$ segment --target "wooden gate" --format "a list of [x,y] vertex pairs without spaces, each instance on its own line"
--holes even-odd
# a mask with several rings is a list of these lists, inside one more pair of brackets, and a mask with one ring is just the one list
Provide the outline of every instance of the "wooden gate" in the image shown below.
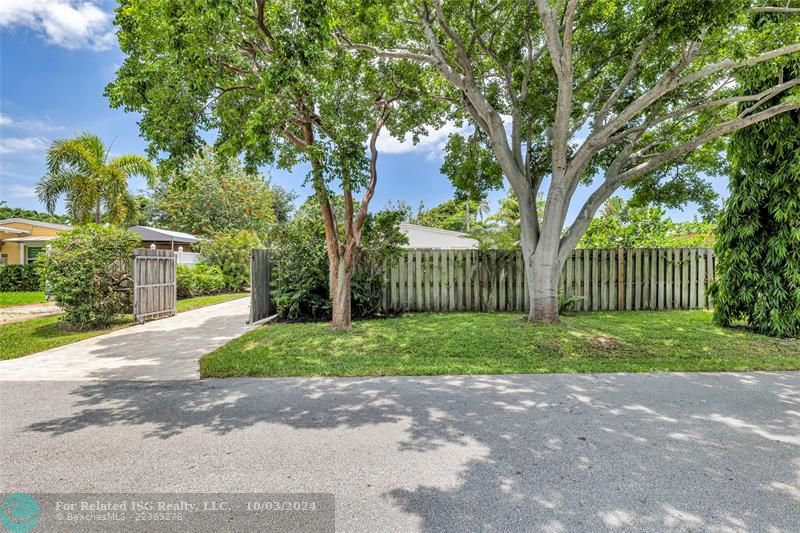
[[132,269],[134,282],[133,291],[133,314],[135,321],[140,322],[176,315],[176,257],[174,252],[167,250],[159,250],[138,248],[134,250]]
[[271,294],[271,286],[272,270],[273,266],[269,250],[265,249],[251,249],[251,295],[250,316],[249,323],[253,323],[268,317],[274,314],[274,307]]

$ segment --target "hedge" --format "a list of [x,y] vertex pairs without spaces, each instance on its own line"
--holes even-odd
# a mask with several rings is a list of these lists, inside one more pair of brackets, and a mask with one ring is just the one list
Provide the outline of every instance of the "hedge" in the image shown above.
[[39,269],[33,264],[27,265],[8,265],[0,266],[0,292],[18,292],[37,291],[42,290],[43,285]]
[[194,266],[178,265],[177,270],[177,297],[184,298],[215,294],[220,293],[225,287],[225,279],[222,271],[217,265],[209,265],[200,263]]

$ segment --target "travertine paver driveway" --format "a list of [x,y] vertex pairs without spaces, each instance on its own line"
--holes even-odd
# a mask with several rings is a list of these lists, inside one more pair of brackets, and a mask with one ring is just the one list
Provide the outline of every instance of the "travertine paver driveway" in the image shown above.
[[248,314],[249,298],[243,298],[228,302],[182,313],[172,317],[134,326],[36,354],[7,361],[0,361],[0,380],[9,381],[143,380],[170,380],[199,378],[198,358],[248,331],[251,327],[245,324]]

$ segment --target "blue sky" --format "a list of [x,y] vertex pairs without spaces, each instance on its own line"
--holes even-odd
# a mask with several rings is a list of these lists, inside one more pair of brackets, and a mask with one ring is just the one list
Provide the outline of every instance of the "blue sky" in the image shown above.
[[[44,171],[44,154],[50,141],[84,131],[96,133],[107,143],[113,142],[112,153],[143,153],[146,143],[138,136],[137,115],[110,108],[102,92],[124,57],[117,47],[112,23],[114,2],[83,0],[0,0],[0,198],[12,206],[42,209],[32,190]],[[429,208],[450,198],[454,189],[440,173],[441,151],[450,129],[433,132],[417,146],[387,138],[382,138],[379,162],[379,183],[373,202],[373,207],[382,207],[388,202],[407,201],[415,210],[421,201]],[[296,191],[302,199],[310,193],[302,185],[306,169],[298,168],[291,172],[265,167],[263,171],[273,182]],[[677,220],[691,219],[697,211],[694,206],[669,212]],[[578,190],[571,206],[571,215],[575,214],[588,194],[587,190]],[[505,191],[490,193],[490,206],[494,210]],[[144,184],[138,179],[130,183],[133,191],[144,190]],[[727,184],[722,179],[714,185],[723,194]]]

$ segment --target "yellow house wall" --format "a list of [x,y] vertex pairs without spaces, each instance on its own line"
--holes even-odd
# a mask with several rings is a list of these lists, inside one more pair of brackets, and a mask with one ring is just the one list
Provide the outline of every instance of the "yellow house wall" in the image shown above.
[[[23,234],[9,233],[0,231],[0,241],[11,238],[34,236],[56,236],[61,230],[17,222],[9,222],[1,225],[7,227],[29,231],[31,234]],[[20,243],[8,243],[4,242],[0,244],[0,254],[8,254],[7,264],[22,264],[20,256]]]
[[[7,264],[20,264],[19,257],[19,243],[0,243],[0,253],[8,256],[7,260]],[[0,232],[0,239],[9,238],[11,234]]]

